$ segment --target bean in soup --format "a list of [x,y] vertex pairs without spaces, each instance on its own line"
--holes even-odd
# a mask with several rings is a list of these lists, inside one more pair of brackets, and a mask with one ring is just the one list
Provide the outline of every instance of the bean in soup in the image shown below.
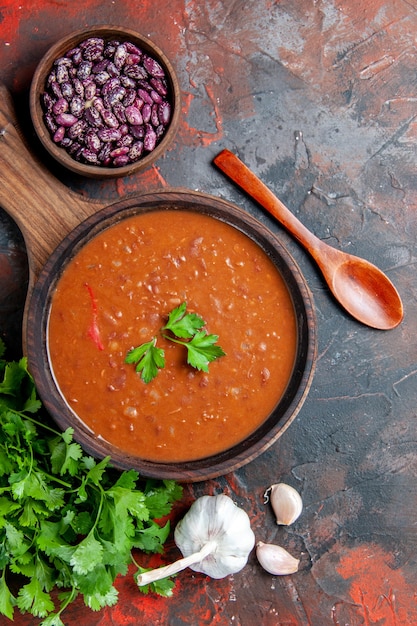
[[[98,234],[80,250],[65,268],[53,296],[48,325],[48,349],[53,374],[62,395],[75,414],[97,435],[128,453],[156,462],[181,462],[207,457],[227,449],[243,440],[265,420],[283,396],[293,370],[297,345],[296,321],[292,300],[282,276],[266,253],[253,241],[234,227],[202,213],[171,209],[145,212],[124,219]],[[227,354],[210,364],[208,373],[191,368],[186,362],[186,350],[165,339],[159,329],[166,324],[168,313],[183,302],[187,302],[187,311],[196,313],[205,320],[207,332],[219,335],[218,343]],[[149,384],[144,383],[132,365],[124,362],[130,348],[154,338],[165,353],[165,366]]]

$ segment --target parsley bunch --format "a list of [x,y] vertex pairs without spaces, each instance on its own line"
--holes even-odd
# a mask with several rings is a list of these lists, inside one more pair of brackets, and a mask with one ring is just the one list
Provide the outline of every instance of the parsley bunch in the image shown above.
[[[124,575],[133,559],[131,552],[135,547],[146,552],[161,552],[170,529],[169,522],[161,526],[155,520],[168,514],[174,501],[181,497],[182,488],[173,481],[147,481],[142,489],[138,488],[138,473],[132,470],[120,473],[111,468],[109,457],[99,462],[84,454],[79,444],[73,441],[72,428],[59,433],[44,414],[25,358],[15,363],[0,358],[0,613],[13,620],[14,608],[41,618],[43,626],[64,626],[60,615],[78,594],[82,594],[85,604],[93,610],[114,605],[118,599],[114,581],[117,575]],[[150,588],[162,595],[172,595],[172,580],[164,580],[160,586]],[[10,574],[20,574],[23,581],[15,597],[10,589]],[[59,589],[59,608],[55,606],[50,593],[55,588]],[[4,355],[5,347],[0,339],[0,357]],[[139,566],[137,574],[144,572]]]
[[[216,334],[208,334],[204,328],[205,322],[201,317],[194,313],[186,313],[187,302],[184,302],[169,313],[167,323],[161,330],[170,332],[173,336],[165,334],[162,335],[170,341],[185,347],[187,351],[187,364],[201,371],[208,372],[209,363],[226,354],[220,346],[215,345],[219,338]],[[126,356],[125,363],[136,364],[136,371],[141,374],[142,380],[146,383],[151,382],[156,376],[159,370],[165,367],[164,350],[156,346],[157,338],[153,336],[151,340],[131,349]]]

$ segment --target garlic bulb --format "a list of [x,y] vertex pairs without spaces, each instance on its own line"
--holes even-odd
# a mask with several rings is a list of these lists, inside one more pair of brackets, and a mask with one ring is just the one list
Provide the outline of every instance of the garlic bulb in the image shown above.
[[271,574],[276,575],[285,575],[297,572],[300,560],[295,558],[280,546],[272,544],[266,544],[261,541],[257,543],[256,554],[259,562],[264,569]]
[[284,483],[279,483],[271,486],[269,490],[270,492],[270,501],[276,517],[276,523],[282,525],[291,525],[300,515],[304,506],[300,495],[293,487]]
[[193,570],[206,574],[213,578],[219,579],[240,571],[246,564],[250,553],[255,544],[255,537],[250,525],[250,521],[246,512],[236,506],[229,496],[221,494],[216,496],[202,496],[194,502],[182,520],[177,524],[174,534],[174,540],[184,557],[173,564],[143,573],[137,577],[138,586],[142,586],[171,575],[189,567]]

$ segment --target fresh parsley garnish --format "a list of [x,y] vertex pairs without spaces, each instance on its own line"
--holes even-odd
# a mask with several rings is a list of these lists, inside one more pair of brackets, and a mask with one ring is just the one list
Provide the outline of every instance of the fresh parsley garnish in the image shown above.
[[125,362],[129,364],[136,364],[136,371],[141,374],[141,378],[145,383],[149,383],[157,374],[159,368],[163,368],[165,364],[164,353],[162,349],[156,347],[156,336],[150,341],[145,343],[129,351],[126,357]]
[[168,323],[161,330],[171,331],[176,337],[187,338],[191,338],[205,325],[205,321],[195,313],[186,313],[187,302],[184,302],[168,314]]
[[[62,615],[64,609],[81,593],[85,604],[93,610],[113,605],[119,600],[114,583],[116,576],[126,574],[130,563],[134,562],[132,550],[161,553],[170,529],[169,522],[161,525],[154,521],[169,514],[173,503],[181,497],[182,488],[173,481],[148,480],[139,488],[138,473],[132,470],[121,472],[112,469],[109,456],[99,462],[84,453],[80,445],[74,441],[72,428],[60,433],[44,412],[24,357],[18,362],[8,362],[2,358],[5,352],[4,344],[0,340],[0,613],[13,621],[14,608],[42,619],[42,626],[63,626]],[[149,589],[164,595],[172,595],[172,580]],[[20,575],[16,582],[20,586],[14,596],[9,586],[10,575]],[[59,588],[59,607],[54,604],[51,592],[55,587]]]
[[[187,352],[187,363],[194,368],[201,371],[208,372],[209,363],[226,354],[220,346],[215,345],[219,338],[216,334],[208,334],[203,328],[206,323],[201,317],[194,313],[186,313],[187,303],[183,303],[169,313],[167,324],[160,329],[165,338],[186,348]],[[165,367],[164,351],[156,347],[157,337],[130,350],[127,354],[125,362],[131,364],[136,364],[136,371],[141,374],[141,378],[145,383],[149,383],[157,376],[158,370]],[[173,336],[169,335],[163,331],[169,331]]]
[[209,363],[226,354],[220,346],[214,345],[218,339],[218,335],[208,334],[203,330],[195,334],[190,341],[187,342],[165,336],[165,337],[178,344],[185,346],[187,350],[187,363],[196,369],[201,371],[208,372],[208,367]]

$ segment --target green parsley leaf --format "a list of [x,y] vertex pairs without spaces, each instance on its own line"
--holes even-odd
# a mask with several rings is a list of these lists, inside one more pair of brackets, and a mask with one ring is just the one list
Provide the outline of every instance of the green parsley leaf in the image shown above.
[[[214,345],[218,340],[218,335],[209,334],[203,329],[205,322],[201,317],[193,313],[186,313],[187,302],[183,303],[169,313],[167,323],[160,331],[170,331],[174,337],[163,333],[164,338],[175,343],[185,346],[188,352],[187,363],[200,371],[208,372],[208,364],[218,358],[226,355],[222,348]],[[125,359],[125,363],[136,363],[136,371],[141,372],[141,378],[146,383],[150,382],[156,377],[158,370],[165,366],[164,351],[156,347],[156,336],[150,341],[142,344],[130,350]],[[191,339],[188,342],[180,339]]]
[[90,534],[80,542],[71,557],[70,564],[76,574],[87,574],[96,568],[102,561],[103,545],[97,540],[96,540],[93,534]]
[[171,331],[176,337],[185,338],[190,338],[205,325],[205,321],[200,317],[193,313],[186,313],[187,302],[184,302],[176,308],[169,314],[167,324],[161,329]]
[[[80,445],[74,441],[72,428],[61,433],[45,412],[37,396],[33,380],[27,368],[27,362],[24,358],[17,362],[9,363],[0,359],[0,615],[13,620],[16,609],[42,619],[41,626],[64,626],[60,615],[78,595],[82,595],[85,605],[93,610],[116,604],[118,596],[114,584],[117,575],[127,575],[129,565],[133,562],[132,552],[142,542],[143,550],[160,552],[168,534],[166,520],[160,524],[155,520],[157,515],[169,513],[174,501],[181,497],[182,488],[172,481],[146,481],[142,488],[136,471],[120,472],[113,470],[109,456],[99,462],[84,452]],[[8,586],[10,577],[20,575],[12,589],[17,587],[16,598]],[[50,593],[56,586],[60,591],[55,604]],[[163,583],[160,590],[165,593]]]
[[46,617],[50,611],[54,610],[54,605],[52,600],[50,594],[44,591],[40,582],[35,576],[29,582],[20,588],[17,599],[17,607],[23,612],[29,611],[33,615],[36,617]]
[[151,382],[156,376],[158,372],[158,369],[164,368],[165,364],[164,353],[162,349],[156,347],[156,336],[150,341],[145,343],[129,351],[125,360],[126,363],[136,363],[136,371],[141,373],[141,377],[144,382],[147,383]]
[[10,591],[8,587],[4,575],[0,579],[0,613],[4,615],[11,620],[13,619],[13,608],[16,602],[16,600]]
[[203,331],[197,332],[189,342],[172,339],[170,340],[187,347],[187,363],[193,367],[201,371],[208,372],[208,367],[209,363],[226,354],[220,346],[214,345],[218,339],[218,335],[209,334],[204,330]]

